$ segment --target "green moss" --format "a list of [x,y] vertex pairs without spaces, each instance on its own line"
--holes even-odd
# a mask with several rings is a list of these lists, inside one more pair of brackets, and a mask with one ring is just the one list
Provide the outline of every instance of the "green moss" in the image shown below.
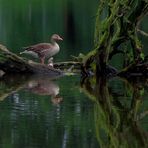
[[[137,35],[136,29],[138,22],[139,21],[145,16],[147,11],[148,11],[148,3],[147,1],[135,0],[130,1],[126,0],[114,0],[116,1],[111,0],[107,0],[105,1],[101,0],[99,4],[97,13],[96,14],[95,32],[94,35],[94,47],[95,47],[92,51],[87,54],[83,61],[85,66],[88,67],[88,63],[87,61],[91,58],[92,54],[93,56],[97,56],[97,61],[101,61],[100,62],[96,62],[96,65],[100,63],[100,66],[96,66],[102,68],[101,64],[107,65],[109,58],[110,53],[117,49],[121,44],[126,44],[127,41],[130,41],[131,46],[132,50],[128,48],[129,52],[132,51],[132,52],[130,57],[134,57],[133,58],[128,60],[133,62],[138,58],[144,59],[144,55],[142,52],[142,45]],[[105,10],[106,12],[107,15],[104,15]]]

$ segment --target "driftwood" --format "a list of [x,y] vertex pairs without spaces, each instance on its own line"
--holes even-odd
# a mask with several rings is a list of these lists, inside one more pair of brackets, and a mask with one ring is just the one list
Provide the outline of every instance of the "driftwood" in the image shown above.
[[80,65],[82,65],[78,62],[64,62],[56,63],[54,64],[54,68],[49,66],[34,62],[29,60],[25,60],[24,58],[20,57],[8,50],[5,46],[1,45],[0,46],[0,75],[3,75],[3,73],[9,74],[12,73],[31,74],[41,74],[51,76],[53,77],[57,76],[61,76],[65,74],[66,73],[62,70],[65,68],[69,69],[70,70],[74,67],[76,66],[78,70],[79,68],[80,70]]

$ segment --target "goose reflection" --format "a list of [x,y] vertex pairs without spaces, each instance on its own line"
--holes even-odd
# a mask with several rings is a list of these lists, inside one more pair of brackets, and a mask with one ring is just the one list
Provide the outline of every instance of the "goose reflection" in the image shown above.
[[60,87],[59,89],[59,87],[55,82],[44,78],[45,79],[36,79],[29,81],[27,85],[27,89],[31,92],[35,94],[42,95],[47,95],[51,96],[51,99],[52,103],[56,105],[60,103],[63,99],[63,98],[59,96]]

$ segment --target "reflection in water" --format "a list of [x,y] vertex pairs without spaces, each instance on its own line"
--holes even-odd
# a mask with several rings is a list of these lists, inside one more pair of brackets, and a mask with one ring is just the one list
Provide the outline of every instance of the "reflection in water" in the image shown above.
[[[0,140],[0,147],[6,147],[8,146],[18,148],[23,145],[25,148],[32,147],[32,148],[61,147],[65,148],[68,147],[80,147],[91,148],[98,147],[93,125],[94,125],[94,119],[92,109],[93,105],[92,101],[88,100],[84,95],[79,93],[78,88],[74,85],[79,83],[78,77],[64,77],[58,80],[54,81],[48,78],[44,77],[34,77],[18,76],[6,77],[6,74],[1,81],[0,79],[0,90],[2,90],[0,94],[7,94],[7,97],[0,102],[0,110],[2,114],[0,114],[0,129],[1,133]],[[63,103],[56,105],[49,103],[49,96],[53,96],[50,98],[57,98],[59,95],[59,89],[64,99]]]
[[4,71],[0,70],[0,77],[1,77],[6,73]]
[[[145,83],[141,83],[141,80],[137,82],[135,78],[134,81],[130,82],[124,80],[124,84],[128,89],[128,91],[131,90],[131,92],[128,92],[130,97],[130,105],[124,104],[121,102],[126,101],[121,99],[121,94],[119,94],[119,98],[117,93],[114,95],[111,90],[113,89],[108,86],[108,80],[105,78],[97,78],[96,82],[95,80],[94,82],[95,77],[91,79],[86,79],[83,81],[82,88],[87,95],[89,95],[90,99],[93,99],[95,103],[94,112],[96,132],[96,135],[100,146],[103,147],[128,147],[132,148],[137,147],[144,147],[146,148],[148,145],[148,135],[147,131],[143,129],[141,120],[147,121],[146,120],[147,110],[141,111],[141,109],[144,105],[144,100],[142,99],[144,86],[146,81],[143,82]],[[123,95],[122,95],[125,100],[125,95],[123,89],[122,91]],[[139,121],[139,116],[141,117]]]
[[0,100],[3,100],[8,96],[12,94],[15,101],[19,100],[19,97],[17,93],[16,92],[21,90],[26,89],[32,93],[45,96],[51,96],[51,100],[53,103],[54,104],[59,104],[63,99],[63,98],[59,96],[60,90],[59,86],[53,81],[51,80],[55,78],[53,78],[51,79],[46,76],[34,76],[34,77],[19,75],[12,76],[8,75],[10,76],[5,76],[1,78],[2,80],[1,87],[8,86],[9,86],[8,89],[3,90],[3,88],[0,89],[1,90],[2,90],[0,94]]
[[63,99],[63,98],[59,96],[60,87],[59,89],[59,87],[55,82],[45,78],[42,78],[38,79],[29,81],[27,85],[27,89],[31,92],[39,95],[47,95],[51,96],[51,100],[53,104],[59,104]]
[[[121,84],[117,86],[112,84],[114,84],[114,80],[107,80],[104,78],[98,78],[97,80],[93,77],[88,79],[84,79],[83,83],[81,84],[81,88],[92,101],[86,99],[84,96],[78,95],[78,90],[74,92],[74,85],[68,82],[61,85],[59,85],[47,77],[33,77],[27,76],[5,77],[0,82],[0,95],[3,96],[3,100],[0,104],[0,110],[4,113],[0,115],[0,129],[3,136],[0,139],[7,139],[6,141],[0,142],[0,146],[2,144],[10,143],[18,147],[21,143],[27,146],[41,147],[42,143],[46,147],[53,145],[56,147],[70,147],[81,144],[81,147],[100,147],[117,147],[141,147],[146,148],[148,143],[147,141],[148,135],[147,130],[147,116],[148,112],[147,108],[147,104],[143,98],[145,92],[144,89],[147,88],[147,80],[143,81],[134,79],[134,81],[120,80]],[[63,92],[64,94],[64,100],[62,104],[58,104],[62,101],[62,97],[59,96],[59,92],[63,97]],[[52,102],[57,105],[52,105],[49,101],[48,96],[51,96]],[[119,88],[114,90],[114,86],[123,88],[118,93]],[[65,93],[62,89],[67,86]],[[4,96],[7,98],[4,101]],[[9,133],[8,136],[4,134]],[[59,86],[62,86],[60,90]],[[48,99],[42,99],[46,97]]]

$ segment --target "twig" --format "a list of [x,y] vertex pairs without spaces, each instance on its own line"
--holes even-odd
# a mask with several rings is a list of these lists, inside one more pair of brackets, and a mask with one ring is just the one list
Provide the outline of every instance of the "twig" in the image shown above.
[[148,33],[144,32],[144,31],[137,28],[137,31],[144,36],[148,37]]

